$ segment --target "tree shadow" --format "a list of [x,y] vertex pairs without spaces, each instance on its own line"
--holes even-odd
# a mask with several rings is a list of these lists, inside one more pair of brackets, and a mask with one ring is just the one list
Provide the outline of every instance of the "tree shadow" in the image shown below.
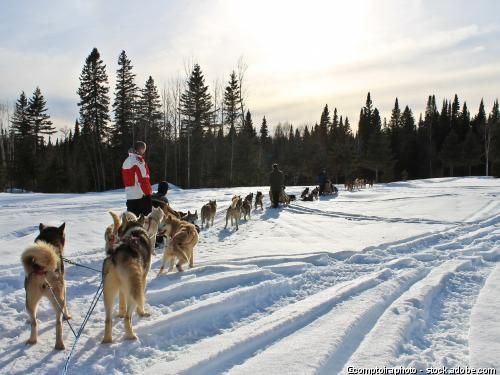
[[267,207],[264,212],[260,217],[261,219],[266,220],[273,219],[277,219],[280,215],[281,211],[283,208],[283,206],[278,207],[280,208],[275,208]]
[[319,200],[322,201],[328,201],[335,200],[338,196],[338,192],[337,194],[323,195],[319,196]]

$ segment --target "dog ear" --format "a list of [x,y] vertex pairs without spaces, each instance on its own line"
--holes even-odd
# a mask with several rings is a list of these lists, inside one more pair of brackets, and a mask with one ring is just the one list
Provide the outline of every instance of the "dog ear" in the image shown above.
[[190,210],[188,210],[188,214],[186,215],[191,215]]
[[64,233],[65,227],[65,222],[63,222],[63,224],[59,227],[59,231],[62,233]]
[[41,232],[47,227],[42,223],[40,223],[39,226],[39,231]]
[[196,209],[194,214],[197,215],[197,211]]

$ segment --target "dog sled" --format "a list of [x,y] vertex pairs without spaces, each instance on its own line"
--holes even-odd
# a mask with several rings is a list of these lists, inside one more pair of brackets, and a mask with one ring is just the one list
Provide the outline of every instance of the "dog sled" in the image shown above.
[[[290,202],[290,196],[285,193],[285,188],[286,187],[282,186],[279,196],[279,203],[281,204],[285,204],[283,205],[288,206]],[[273,199],[272,192],[270,189],[269,192],[270,201],[273,202]]]
[[330,180],[326,180],[326,181],[323,187],[321,195],[331,195],[335,196],[338,195],[338,190],[335,186]]

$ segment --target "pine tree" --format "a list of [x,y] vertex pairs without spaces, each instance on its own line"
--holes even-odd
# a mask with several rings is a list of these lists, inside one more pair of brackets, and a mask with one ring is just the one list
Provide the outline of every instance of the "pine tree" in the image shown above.
[[94,48],[86,59],[84,66],[80,75],[80,86],[77,92],[80,98],[78,105],[80,108],[80,122],[82,125],[82,132],[86,139],[85,144],[88,148],[87,155],[94,185],[94,190],[102,190],[106,189],[106,171],[104,153],[104,142],[108,140],[109,134],[109,99],[108,95],[109,89],[106,71],[106,67],[100,57],[98,50]]
[[146,83],[144,89],[141,90],[141,96],[139,101],[137,118],[138,116],[139,129],[138,133],[140,138],[149,144],[151,140],[159,136],[160,130],[160,125],[162,118],[160,96],[154,81],[150,75]]
[[468,169],[468,175],[471,176],[471,171],[473,166],[478,165],[481,161],[481,144],[477,136],[473,130],[469,129],[466,136],[462,146],[462,157],[463,163]]
[[21,138],[30,137],[34,135],[32,124],[30,123],[29,112],[29,108],[28,101],[24,92],[22,92],[18,100],[15,105],[15,110],[11,120],[11,130],[13,131],[16,138]]
[[326,104],[321,115],[320,122],[319,124],[320,128],[321,135],[322,137],[326,137],[329,128],[331,124],[331,120],[330,113],[328,108],[328,104]]
[[422,140],[425,140],[422,145],[426,151],[426,157],[429,168],[427,174],[429,177],[433,177],[434,173],[434,162],[436,154],[436,140],[436,136],[439,118],[439,114],[436,105],[435,96],[433,95],[428,97],[425,113],[424,120],[420,129],[423,134]]
[[236,76],[236,73],[233,71],[230,76],[230,79],[225,89],[224,98],[224,111],[225,115],[224,118],[225,124],[229,126],[229,128],[233,128],[237,131],[239,131],[242,121],[241,116],[239,111],[240,107],[240,90]]
[[466,102],[464,101],[461,113],[458,121],[459,125],[459,138],[462,142],[464,140],[466,136],[470,129],[471,125],[470,113],[468,110]]
[[29,111],[29,103],[23,91],[15,105],[15,109],[11,121],[11,130],[14,136],[15,151],[12,171],[13,179],[22,189],[30,188],[34,188],[34,183],[33,178],[36,172],[35,167],[36,158],[35,157],[33,145],[36,139],[35,133],[33,128],[33,124],[30,120]]
[[196,149],[198,153],[194,154],[194,166],[196,173],[195,177],[201,178],[200,169],[201,171],[202,151],[202,141],[203,129],[210,126],[212,113],[211,109],[212,107],[211,96],[208,90],[203,74],[199,65],[195,64],[192,72],[187,82],[187,86],[185,91],[180,98],[180,111],[184,118],[181,124],[181,131],[183,136],[187,142],[187,186],[191,188],[191,148]]
[[400,137],[401,143],[399,148],[400,152],[397,158],[399,162],[400,168],[401,171],[406,170],[409,178],[415,178],[418,173],[418,165],[419,167],[418,158],[417,133],[414,116],[410,108],[406,106],[401,116],[401,129]]
[[260,138],[261,144],[266,144],[269,136],[269,134],[266,117],[264,115],[260,129]]
[[452,129],[449,133],[444,142],[440,153],[440,157],[444,164],[448,166],[450,170],[450,176],[454,176],[454,167],[459,164],[460,159],[461,155],[459,141],[456,132]]
[[253,126],[253,122],[251,114],[249,110],[247,110],[244,123],[242,130],[242,132],[246,137],[251,138],[252,138],[256,137],[256,131],[254,127]]
[[500,109],[498,99],[494,101],[493,107],[487,121],[484,133],[484,142],[485,162],[486,176],[490,176],[490,172],[489,165],[491,160],[491,156],[495,157],[496,152],[493,152],[492,156],[492,146],[495,146],[494,137],[496,133],[500,133],[497,129],[500,125]]
[[109,135],[109,125],[108,127],[109,115],[108,78],[106,72],[106,67],[100,57],[98,50],[95,47],[86,59],[85,64],[80,75],[80,86],[78,90],[78,94],[80,98],[78,105],[80,108],[80,121],[86,134],[91,134],[100,142],[106,140]]
[[357,141],[358,143],[358,153],[361,155],[365,155],[367,151],[367,144],[372,132],[372,127],[373,103],[371,99],[371,94],[368,92],[365,106],[361,109],[360,113],[360,117],[358,127]]
[[115,99],[113,103],[114,120],[113,137],[112,144],[118,152],[117,155],[125,155],[129,147],[134,144],[135,140],[144,139],[140,137],[137,138],[136,130],[137,114],[138,88],[134,81],[135,75],[132,71],[133,67],[130,60],[127,56],[125,50],[119,54],[118,63],[119,68],[116,72]]
[[39,148],[43,147],[44,141],[43,135],[51,135],[56,133],[55,127],[52,125],[52,121],[50,121],[50,117],[47,113],[46,102],[38,86],[29,101],[28,115],[31,125],[35,139],[34,148],[35,146],[35,156]]
[[398,129],[400,128],[401,116],[401,112],[398,101],[398,97],[397,99],[396,97],[394,107],[391,114],[391,118],[389,123],[389,127],[393,130]]
[[225,89],[224,98],[224,123],[229,126],[229,136],[231,144],[230,167],[229,183],[233,185],[233,180],[235,137],[236,132],[240,129],[243,120],[241,117],[239,110],[241,107],[241,99],[240,90],[236,76],[236,72],[232,71],[228,85]]
[[460,132],[460,126],[459,122],[461,114],[460,111],[460,105],[459,100],[457,94],[455,94],[454,99],[451,105],[450,118],[450,120],[451,128],[454,129],[457,133]]

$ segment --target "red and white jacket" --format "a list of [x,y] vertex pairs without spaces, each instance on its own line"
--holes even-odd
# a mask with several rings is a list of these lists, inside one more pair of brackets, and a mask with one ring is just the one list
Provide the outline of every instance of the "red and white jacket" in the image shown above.
[[122,178],[125,189],[127,200],[141,199],[144,195],[148,196],[152,194],[152,189],[150,181],[149,167],[143,157],[134,153],[129,153],[128,157],[124,162],[122,166]]

